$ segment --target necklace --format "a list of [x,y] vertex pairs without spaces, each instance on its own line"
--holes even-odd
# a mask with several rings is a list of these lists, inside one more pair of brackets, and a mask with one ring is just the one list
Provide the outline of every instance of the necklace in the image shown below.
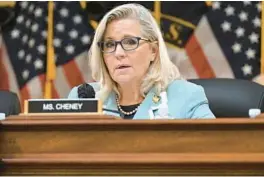
[[139,106],[136,107],[133,111],[127,112],[122,109],[119,102],[118,98],[116,96],[116,100],[118,108],[124,115],[131,115],[135,113],[136,112],[137,112]]

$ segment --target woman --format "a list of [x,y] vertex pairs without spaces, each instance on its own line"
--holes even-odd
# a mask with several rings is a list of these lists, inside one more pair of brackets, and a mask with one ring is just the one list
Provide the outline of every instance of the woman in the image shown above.
[[[171,62],[160,30],[155,20],[147,9],[140,5],[136,4],[126,4],[116,7],[107,13],[100,22],[96,30],[93,42],[90,51],[90,65],[92,69],[92,77],[99,82],[91,84],[96,92],[96,97],[102,100],[105,114],[120,116],[124,118],[137,119],[172,118],[178,119],[185,118],[214,118],[213,114],[210,110],[206,96],[202,87],[188,82],[181,78],[178,68]],[[69,98],[78,98],[77,90],[77,86],[70,91]]]

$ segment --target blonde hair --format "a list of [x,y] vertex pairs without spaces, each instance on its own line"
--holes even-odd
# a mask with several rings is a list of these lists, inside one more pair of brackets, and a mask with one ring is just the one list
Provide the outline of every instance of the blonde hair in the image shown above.
[[103,39],[106,27],[112,21],[121,19],[132,18],[138,20],[141,26],[142,36],[152,41],[157,41],[159,50],[157,57],[151,64],[146,75],[142,81],[141,85],[140,92],[143,97],[147,94],[152,87],[155,86],[155,93],[159,95],[160,92],[164,91],[167,87],[173,80],[181,78],[178,68],[172,63],[169,57],[167,49],[161,32],[155,20],[151,14],[146,8],[141,5],[137,4],[126,4],[117,7],[108,12],[103,18],[100,22],[95,32],[94,39],[89,52],[91,71],[92,69],[92,76],[96,81],[100,82],[101,87],[98,93],[98,97],[103,101],[107,98],[111,91],[115,91],[119,96],[116,83],[112,79],[108,71],[105,63],[100,49],[96,43]]

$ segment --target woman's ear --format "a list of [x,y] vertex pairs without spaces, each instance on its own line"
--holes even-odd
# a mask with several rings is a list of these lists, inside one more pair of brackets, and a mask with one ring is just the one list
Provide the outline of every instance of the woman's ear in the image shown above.
[[158,55],[159,48],[158,47],[157,43],[152,43],[151,46],[151,54],[152,56],[151,61],[154,61]]

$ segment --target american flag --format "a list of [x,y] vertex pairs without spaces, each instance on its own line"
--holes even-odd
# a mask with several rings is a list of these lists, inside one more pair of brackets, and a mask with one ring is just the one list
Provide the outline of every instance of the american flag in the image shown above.
[[251,2],[247,1],[239,2],[221,2],[213,1],[211,8],[201,19],[187,43],[184,50],[175,52],[175,50],[171,49],[170,50],[174,62],[179,68],[182,74],[187,78],[227,78],[252,79],[260,73],[260,38],[261,16],[261,2]]
[[[30,98],[43,98],[47,58],[47,26],[48,2],[16,2],[17,15],[12,24],[2,32],[0,64],[0,89],[5,89],[13,91],[19,94],[21,101]],[[87,53],[90,45],[93,32],[93,28],[89,25],[87,17],[79,2],[65,2],[54,2],[54,32],[53,43],[55,52],[56,70],[56,79],[54,80],[52,93],[53,98],[61,98],[66,97],[72,87],[82,83],[91,80],[90,69],[88,68]]]

